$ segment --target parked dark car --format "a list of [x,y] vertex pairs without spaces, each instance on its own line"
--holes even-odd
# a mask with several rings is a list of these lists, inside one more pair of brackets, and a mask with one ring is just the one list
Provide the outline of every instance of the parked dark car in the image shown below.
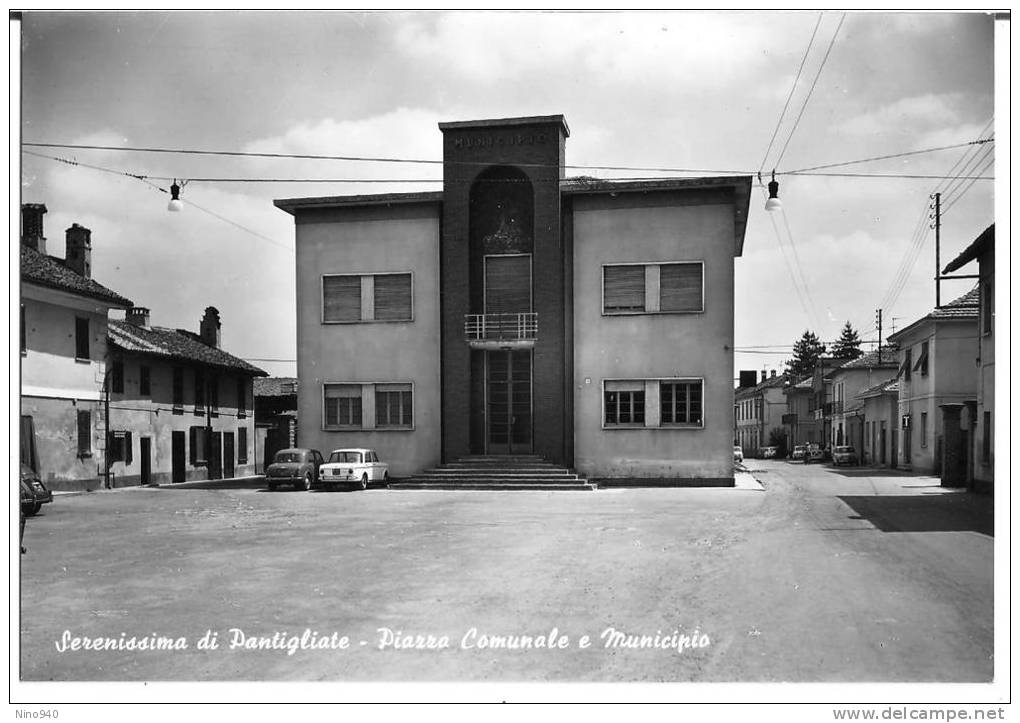
[[21,509],[25,515],[30,516],[37,514],[44,503],[49,503],[53,501],[52,492],[45,487],[38,474],[25,464],[21,464],[20,469]]
[[269,490],[274,490],[281,485],[290,485],[299,490],[307,490],[320,485],[320,474],[319,469],[324,460],[319,450],[300,448],[290,448],[277,451],[272,462],[266,470],[266,482]]

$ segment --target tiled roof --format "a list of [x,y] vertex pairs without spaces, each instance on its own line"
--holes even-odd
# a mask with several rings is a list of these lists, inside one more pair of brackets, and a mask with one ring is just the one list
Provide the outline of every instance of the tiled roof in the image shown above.
[[254,379],[254,395],[260,397],[278,397],[296,395],[298,387],[298,379],[293,377],[266,377]]
[[133,302],[90,278],[86,278],[69,268],[59,259],[44,254],[29,246],[21,244],[21,281],[44,286],[103,301],[115,307],[130,308]]
[[736,390],[736,398],[744,398],[765,390],[771,388],[784,386],[787,380],[786,374],[767,378],[755,386]]
[[946,274],[956,271],[970,261],[976,259],[990,249],[994,250],[995,231],[995,224],[992,224],[969,245],[963,252],[947,265],[943,271]]
[[898,377],[892,377],[859,392],[856,396],[862,398],[876,396],[887,393],[897,394],[899,389]]
[[894,367],[898,365],[898,348],[893,344],[889,345],[883,346],[881,350],[881,358],[879,358],[879,350],[868,352],[859,357],[844,364],[839,368],[843,370],[852,369],[874,368],[881,366],[887,366]]
[[975,286],[971,291],[955,300],[932,311],[928,316],[931,318],[961,318],[978,317],[979,313],[980,300],[979,295],[979,287]]
[[242,372],[254,376],[267,376],[266,372],[220,349],[204,344],[197,335],[190,332],[159,327],[143,328],[126,322],[111,320],[108,325],[108,337],[111,344],[123,350],[200,364]]

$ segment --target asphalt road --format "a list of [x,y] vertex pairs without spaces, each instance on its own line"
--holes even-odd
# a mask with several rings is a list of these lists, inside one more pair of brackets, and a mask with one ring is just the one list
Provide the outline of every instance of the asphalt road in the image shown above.
[[[62,497],[27,524],[21,571],[21,676],[23,680],[592,681],[990,681],[993,673],[993,550],[991,498],[941,490],[936,479],[748,459],[766,491],[719,489],[616,490],[593,492],[368,491],[347,493],[141,488]],[[216,633],[217,648],[200,649],[205,633]],[[96,639],[113,649],[82,649]]]

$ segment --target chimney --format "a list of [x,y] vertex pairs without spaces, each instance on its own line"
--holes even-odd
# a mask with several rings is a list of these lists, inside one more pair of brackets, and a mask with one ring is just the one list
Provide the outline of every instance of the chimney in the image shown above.
[[220,344],[220,332],[221,324],[218,310],[214,307],[210,306],[205,309],[205,313],[200,323],[200,337],[203,343],[212,347],[219,348]]
[[150,329],[150,309],[143,307],[133,307],[126,313],[126,321],[134,326],[145,329]]
[[774,378],[775,376],[776,378],[777,373],[775,369],[774,368],[771,372],[770,377]]
[[91,231],[75,222],[66,232],[66,238],[65,265],[80,275],[91,279]]
[[756,386],[757,382],[757,372],[754,370],[741,370],[739,373],[739,388],[747,388]]
[[22,204],[22,228],[21,243],[31,247],[44,254],[46,253],[45,238],[43,231],[43,216],[47,211],[45,204]]

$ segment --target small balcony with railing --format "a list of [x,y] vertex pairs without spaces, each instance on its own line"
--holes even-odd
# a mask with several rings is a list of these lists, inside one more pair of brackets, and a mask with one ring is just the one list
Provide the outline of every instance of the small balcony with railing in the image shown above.
[[521,313],[465,314],[465,338],[471,348],[492,350],[507,349],[529,349],[534,347],[538,331],[537,312],[525,312]]

